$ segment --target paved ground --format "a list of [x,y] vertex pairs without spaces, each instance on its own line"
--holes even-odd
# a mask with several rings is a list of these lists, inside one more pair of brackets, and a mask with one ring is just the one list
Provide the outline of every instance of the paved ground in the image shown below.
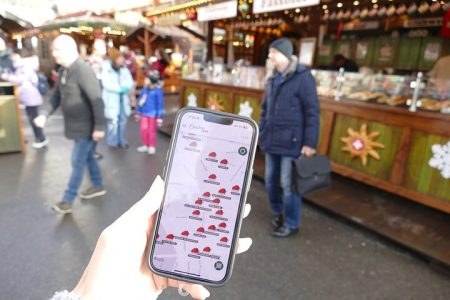
[[[69,161],[72,143],[62,136],[62,118],[51,118],[47,132],[51,140],[50,148],[35,152],[31,147],[25,154],[0,154],[0,299],[47,299],[55,290],[70,289],[75,285],[90,257],[100,232],[145,193],[154,177],[162,172],[164,158],[169,142],[168,137],[160,136],[158,154],[153,157],[138,153],[134,149],[139,143],[137,123],[130,121],[129,132],[130,149],[125,151],[111,151],[101,142],[98,149],[106,156],[100,163],[108,193],[104,198],[90,201],[76,201],[73,215],[62,217],[50,210],[50,202],[59,201],[70,174]],[[254,209],[243,225],[242,236],[252,236],[254,243],[250,251],[237,257],[233,276],[229,284],[222,288],[212,290],[212,299],[434,299],[450,299],[450,275],[434,269],[418,258],[360,229],[332,217],[306,204],[303,211],[303,226],[300,234],[293,238],[278,240],[270,236],[270,216],[263,184],[254,180],[248,198]],[[164,293],[159,299],[181,299],[173,289]],[[27,138],[32,133],[26,128]]]

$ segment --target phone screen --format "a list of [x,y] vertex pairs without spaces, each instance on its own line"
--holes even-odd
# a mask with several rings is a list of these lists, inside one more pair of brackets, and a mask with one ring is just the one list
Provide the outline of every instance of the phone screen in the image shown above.
[[193,280],[200,280],[204,282],[219,283],[225,280],[230,270],[235,238],[238,233],[237,228],[242,206],[251,177],[247,183],[251,167],[256,129],[248,120],[234,120],[230,117],[221,117],[223,122],[208,121],[208,112],[188,111],[181,116],[172,155],[166,178],[166,192],[150,260],[153,268],[166,274],[173,274]]

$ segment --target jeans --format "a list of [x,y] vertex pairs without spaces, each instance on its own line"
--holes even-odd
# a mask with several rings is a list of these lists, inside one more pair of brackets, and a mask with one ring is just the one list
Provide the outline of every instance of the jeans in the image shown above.
[[107,119],[107,137],[106,141],[109,146],[120,146],[128,144],[127,139],[126,141],[125,135],[127,123],[127,117],[124,110],[123,105],[120,105],[120,109],[119,116],[114,119]]
[[74,146],[72,152],[72,171],[68,185],[68,186],[64,194],[63,202],[73,203],[77,195],[77,192],[82,182],[85,167],[87,167],[92,185],[94,187],[103,187],[102,180],[100,170],[96,159],[94,155],[94,148],[95,142],[90,138],[85,138],[81,139],[76,139],[74,142]]
[[156,145],[157,128],[156,123],[156,117],[151,117],[141,116],[140,126],[141,138],[144,146],[155,147]]
[[299,194],[293,190],[293,158],[291,157],[269,154],[265,154],[265,187],[268,194],[270,206],[274,215],[284,214],[284,225],[290,228],[299,228],[301,221],[301,198]]
[[38,110],[39,106],[26,106],[25,109],[31,126],[35,137],[35,141],[38,142],[43,142],[46,138],[45,136],[42,128],[36,126],[33,121],[38,115]]

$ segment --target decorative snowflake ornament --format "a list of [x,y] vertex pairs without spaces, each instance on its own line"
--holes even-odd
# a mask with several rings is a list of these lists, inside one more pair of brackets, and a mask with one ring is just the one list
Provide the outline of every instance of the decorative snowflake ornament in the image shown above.
[[243,103],[240,104],[239,115],[251,118],[252,117],[253,109],[250,105],[249,101],[248,100]]
[[187,98],[188,101],[187,106],[191,106],[195,107],[199,106],[197,104],[197,97],[194,95],[196,94],[190,93],[188,97]]
[[450,141],[446,144],[442,145],[438,144],[434,144],[431,148],[432,152],[433,152],[433,156],[429,161],[428,163],[430,167],[438,169],[441,173],[442,177],[446,179],[450,179]]

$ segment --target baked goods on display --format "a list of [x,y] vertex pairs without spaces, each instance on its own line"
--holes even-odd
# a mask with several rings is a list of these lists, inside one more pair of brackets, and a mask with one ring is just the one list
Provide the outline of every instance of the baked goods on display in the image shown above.
[[406,104],[408,97],[404,96],[392,96],[387,99],[386,104],[390,105],[391,106],[398,106]]
[[442,108],[442,104],[440,101],[433,99],[424,97],[424,98],[419,99],[418,109],[419,108],[423,110],[434,111],[438,111]]

